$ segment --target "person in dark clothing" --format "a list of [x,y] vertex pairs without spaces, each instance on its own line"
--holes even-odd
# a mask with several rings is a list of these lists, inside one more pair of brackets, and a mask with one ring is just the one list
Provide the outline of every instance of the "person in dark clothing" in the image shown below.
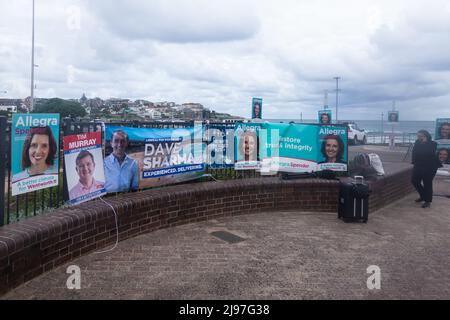
[[437,143],[433,141],[429,132],[425,130],[420,130],[417,134],[417,140],[414,145],[412,153],[413,174],[412,175],[412,183],[421,197],[415,201],[418,202],[424,202],[422,208],[430,207],[432,201],[433,193],[432,184],[438,168],[441,166],[439,160],[436,155]]

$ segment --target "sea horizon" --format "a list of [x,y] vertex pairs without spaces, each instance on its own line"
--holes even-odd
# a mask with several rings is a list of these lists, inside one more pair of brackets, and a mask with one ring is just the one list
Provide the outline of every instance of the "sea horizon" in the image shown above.
[[[381,119],[375,120],[353,120],[343,119],[338,122],[344,122],[346,121],[356,123],[359,128],[364,129],[367,133],[374,132],[383,132],[388,133],[393,131],[395,133],[408,133],[410,134],[415,133],[420,130],[427,130],[433,137],[435,132],[436,126],[436,121],[424,120],[409,120],[399,121],[398,123],[392,124],[384,120],[382,123]],[[263,119],[264,121],[287,122],[293,121],[297,123],[318,123],[318,119]]]

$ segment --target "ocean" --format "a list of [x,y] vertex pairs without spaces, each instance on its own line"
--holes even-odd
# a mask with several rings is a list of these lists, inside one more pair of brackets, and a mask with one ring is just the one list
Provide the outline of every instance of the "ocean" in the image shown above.
[[[385,121],[382,124],[381,120],[341,120],[338,122],[343,122],[347,121],[356,123],[358,127],[365,130],[370,133],[379,133],[384,132],[387,134],[392,132],[392,127],[395,133],[417,133],[417,131],[424,129],[434,135],[435,131],[436,123],[435,121],[401,121],[397,123],[393,126]],[[304,118],[302,122],[299,119],[265,119],[266,121],[285,122],[295,121],[296,123],[317,123],[317,120],[305,120]]]
[[381,120],[358,120],[354,121],[360,128],[364,129],[368,132],[383,132],[388,133],[392,132],[392,126],[395,133],[414,133],[414,135],[418,131],[423,129],[428,131],[430,134],[434,135],[436,125],[436,121],[405,121],[399,122],[393,126],[387,122],[381,123]]
[[[401,121],[393,125],[384,120],[383,124],[381,120],[347,120],[350,122],[356,123],[360,129],[364,129],[368,134],[368,143],[375,143],[386,142],[388,138],[387,138],[393,131],[396,137],[395,139],[397,143],[410,143],[415,141],[417,132],[423,129],[429,131],[434,140],[436,124],[436,121]],[[287,122],[293,121],[297,123],[319,123],[316,119],[311,121],[311,119],[300,121],[300,119],[265,119],[265,121],[282,122]],[[341,120],[338,122],[345,122],[346,120]]]

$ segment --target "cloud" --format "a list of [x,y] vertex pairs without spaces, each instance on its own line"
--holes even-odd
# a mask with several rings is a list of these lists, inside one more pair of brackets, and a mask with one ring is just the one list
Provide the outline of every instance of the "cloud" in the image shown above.
[[[447,39],[450,28],[450,8],[446,0],[382,0],[306,1],[284,0],[277,2],[267,0],[223,1],[211,0],[132,1],[42,0],[36,2],[36,71],[37,97],[54,95],[64,98],[79,98],[84,91],[88,97],[120,97],[133,99],[168,100],[180,103],[189,101],[201,103],[214,110],[250,117],[251,97],[263,97],[265,116],[272,118],[305,118],[316,118],[316,111],[323,106],[324,91],[329,90],[329,107],[335,108],[335,76],[340,76],[339,117],[358,119],[377,117],[389,108],[395,99],[400,111],[408,110],[401,119],[425,118],[419,106],[428,105],[426,117],[450,116],[450,98],[447,93],[450,85],[450,46]],[[0,32],[0,90],[7,90],[10,97],[26,97],[30,90],[30,46],[31,6],[29,0],[1,1],[2,5]]]
[[447,40],[450,27],[450,12],[443,10],[445,2],[437,1],[427,6],[413,4],[405,8],[402,17],[397,19],[396,23],[380,25],[369,38],[370,47],[366,48],[366,57],[347,59],[349,68],[360,65],[360,77],[354,75],[346,79],[354,79],[359,81],[358,86],[353,80],[346,84],[352,87],[344,90],[343,100],[349,104],[364,103],[394,100],[411,102],[418,99],[447,96],[450,80],[450,59],[450,45]]
[[91,3],[91,8],[96,14],[112,32],[123,38],[136,40],[149,39],[165,42],[181,43],[198,42],[219,42],[249,39],[257,33],[260,25],[258,18],[254,15],[249,2],[243,3],[237,0],[221,1],[199,0],[174,0],[170,1],[160,0],[149,1],[129,0],[116,0],[112,5],[110,1],[100,0]]

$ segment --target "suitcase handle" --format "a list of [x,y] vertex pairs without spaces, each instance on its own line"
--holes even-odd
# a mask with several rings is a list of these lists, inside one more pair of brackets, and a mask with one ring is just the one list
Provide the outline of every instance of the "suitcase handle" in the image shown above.
[[364,176],[354,176],[355,185],[356,184],[364,184]]

